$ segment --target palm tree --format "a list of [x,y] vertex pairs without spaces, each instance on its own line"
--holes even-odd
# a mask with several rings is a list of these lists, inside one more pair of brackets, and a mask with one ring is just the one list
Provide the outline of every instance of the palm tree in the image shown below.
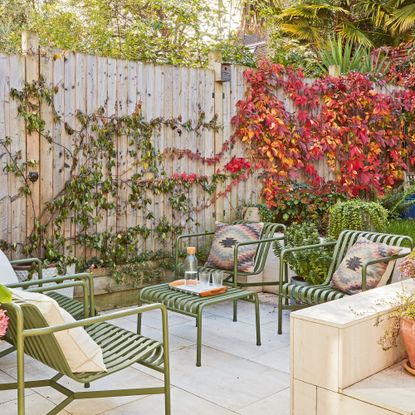
[[399,43],[402,39],[402,35],[408,36],[413,30],[415,26],[415,0],[298,0],[294,4],[284,9],[279,17],[281,24],[281,29],[293,36],[317,44],[336,33],[342,38],[356,44],[360,44],[369,47],[386,45]]
[[399,34],[412,39],[415,37],[415,2],[412,0],[407,1],[403,0],[396,0],[394,1],[396,8],[392,11],[391,16],[388,20],[388,24],[391,29],[394,33]]

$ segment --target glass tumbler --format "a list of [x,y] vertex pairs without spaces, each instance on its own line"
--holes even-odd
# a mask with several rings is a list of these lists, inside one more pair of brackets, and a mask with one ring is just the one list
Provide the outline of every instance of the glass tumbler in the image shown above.
[[212,273],[213,286],[215,287],[219,287],[223,286],[223,282],[224,274],[222,271],[216,271]]
[[199,281],[201,285],[201,286],[206,287],[209,285],[210,275],[210,273],[206,272],[199,272]]

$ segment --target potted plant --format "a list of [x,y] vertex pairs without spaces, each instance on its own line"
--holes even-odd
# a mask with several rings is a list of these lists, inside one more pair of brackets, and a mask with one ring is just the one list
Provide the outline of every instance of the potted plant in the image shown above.
[[[415,293],[410,294],[406,292],[400,292],[396,300],[391,304],[395,309],[385,317],[390,323],[388,328],[382,337],[379,342],[383,349],[387,350],[397,345],[397,341],[400,336],[405,347],[409,359],[404,361],[403,366],[410,374],[415,375]],[[399,270],[403,278],[411,278],[415,279],[415,250],[400,263]],[[383,320],[381,318],[378,323]]]
[[[296,275],[291,280],[294,284],[307,285],[311,284],[315,285],[323,283],[326,277],[332,258],[332,248],[328,247],[289,253],[286,257],[287,262]],[[284,246],[280,241],[276,241],[273,246],[274,253],[279,257],[283,248],[291,248],[300,246],[317,244],[321,242],[317,227],[314,223],[308,222],[304,222],[300,224],[293,224],[288,227],[285,232],[285,237]]]

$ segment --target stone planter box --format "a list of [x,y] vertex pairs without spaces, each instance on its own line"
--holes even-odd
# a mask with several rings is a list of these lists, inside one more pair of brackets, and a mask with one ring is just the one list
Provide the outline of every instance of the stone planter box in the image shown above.
[[[169,282],[174,279],[173,272],[166,270],[162,270],[161,275],[156,277],[153,279],[141,279],[122,282],[117,282],[111,274],[110,268],[98,268],[91,271],[94,277],[94,284],[95,304],[98,311],[111,309],[128,306],[137,305],[138,291],[143,287],[164,282]],[[75,287],[75,298],[81,298],[83,294],[81,287]],[[158,268],[158,264],[154,262],[154,269]],[[119,271],[123,270],[123,266],[119,266]]]
[[384,352],[378,342],[388,326],[386,319],[379,324],[379,318],[392,310],[391,300],[404,289],[409,293],[415,293],[415,281],[407,280],[351,296],[291,313],[290,333],[291,357],[291,415],[375,415],[414,414],[415,406],[413,395],[415,384],[411,375],[405,373],[400,362],[405,356],[405,350],[400,339],[397,346]]

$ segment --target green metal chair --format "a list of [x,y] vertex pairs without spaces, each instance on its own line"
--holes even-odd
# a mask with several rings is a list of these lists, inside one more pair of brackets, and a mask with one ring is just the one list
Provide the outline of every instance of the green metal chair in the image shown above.
[[[91,317],[95,315],[94,292],[94,286],[93,275],[89,273],[81,273],[44,279],[42,277],[42,263],[40,259],[36,258],[27,258],[9,261],[12,264],[36,264],[38,279],[5,285],[10,288],[18,288],[27,289],[30,291],[44,293],[54,299],[58,304],[72,315],[76,319]],[[77,286],[81,287],[83,292],[83,302],[69,298],[59,293],[59,290],[69,287],[75,287]],[[13,346],[0,352],[0,357],[7,355],[15,350]]]
[[[17,382],[4,384],[0,384],[0,390],[8,390],[17,389],[18,405],[18,415],[25,415],[25,388],[32,388],[50,386],[67,397],[47,414],[50,415],[57,414],[71,402],[75,399],[161,394],[165,394],[165,415],[170,415],[170,387],[167,310],[162,304],[153,304],[80,320],[71,323],[54,326],[49,326],[37,307],[23,302],[14,302],[7,304],[2,304],[10,318],[8,332],[5,339],[17,349]],[[97,344],[101,347],[107,372],[89,373],[72,373],[58,343],[53,333],[76,327],[83,327]],[[164,386],[158,387],[138,388],[74,392],[57,382],[64,375],[83,384],[88,388],[90,383],[135,364],[139,363],[164,375]],[[162,315],[162,325],[163,341],[159,342],[113,325],[107,321],[133,315],[138,315],[158,308]],[[24,381],[24,352],[39,361],[58,372],[52,379],[46,379],[31,381]]]
[[[15,265],[30,264],[34,264],[38,275],[38,279],[21,282],[13,284],[6,284],[10,288],[20,288],[27,289],[31,291],[44,292],[49,296],[57,301],[59,305],[67,311],[76,319],[95,315],[94,292],[94,282],[93,275],[89,273],[83,273],[43,279],[42,271],[42,261],[37,258],[24,258],[26,259],[11,260],[10,264]],[[58,291],[68,287],[75,287],[78,286],[83,287],[84,299],[83,303],[60,294]]]
[[[283,249],[280,256],[279,284],[280,289],[278,297],[278,334],[282,334],[282,313],[284,309],[293,310],[323,303],[341,298],[349,294],[347,294],[336,289],[329,284],[333,275],[345,256],[348,250],[356,241],[360,236],[375,242],[384,243],[391,246],[405,247],[413,248],[413,240],[408,236],[397,235],[363,231],[344,230],[339,236],[337,241],[328,242],[312,245]],[[332,259],[326,279],[323,284],[303,286],[293,284],[288,281],[288,265],[286,259],[287,253],[320,248],[330,246],[334,246],[334,250]],[[362,291],[366,290],[366,274],[368,266],[379,262],[388,262],[408,255],[408,253],[401,253],[401,254],[368,261],[362,265]],[[387,283],[391,282],[393,271]],[[290,301],[296,303],[291,305]]]
[[[264,227],[260,239],[257,241],[241,242],[236,244],[234,248],[234,266],[233,270],[223,270],[227,275],[225,279],[225,284],[235,287],[241,287],[266,286],[279,285],[280,281],[256,282],[241,282],[237,277],[244,276],[252,276],[260,274],[263,271],[271,244],[275,241],[284,239],[284,236],[274,237],[275,233],[285,231],[286,225],[275,223],[264,223]],[[239,248],[248,245],[258,245],[253,272],[244,272],[238,271],[237,261]],[[202,233],[180,235],[176,240],[175,249],[175,276],[179,277],[178,273],[179,267],[179,255],[181,248],[181,243],[183,239],[199,238],[214,235],[215,231],[207,231]],[[219,269],[207,267],[203,265],[199,267],[199,271],[212,272]],[[233,312],[233,320],[237,321],[237,301],[234,301]],[[250,223],[246,221],[236,221],[232,224]]]

